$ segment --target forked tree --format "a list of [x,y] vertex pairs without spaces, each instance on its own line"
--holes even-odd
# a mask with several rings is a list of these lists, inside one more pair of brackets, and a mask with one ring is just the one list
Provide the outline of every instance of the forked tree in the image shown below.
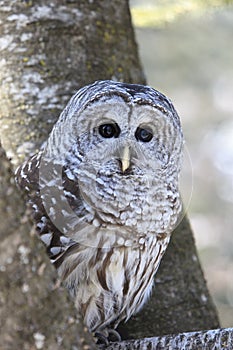
[[[57,282],[56,273],[47,256],[44,247],[36,236],[30,214],[26,207],[26,200],[15,186],[13,173],[18,164],[37,151],[48,135],[59,114],[75,91],[80,87],[96,80],[110,79],[132,83],[146,84],[138,53],[127,0],[110,1],[106,0],[86,1],[55,0],[48,2],[43,0],[33,1],[3,0],[0,4],[0,46],[1,54],[0,81],[0,137],[1,143],[0,184],[0,233],[1,237],[0,250],[0,347],[6,349],[22,348],[27,349],[69,349],[73,346],[80,349],[96,348],[92,338],[83,325],[81,319],[67,293]],[[192,233],[187,217],[185,216],[173,234],[172,239],[156,277],[152,296],[142,311],[125,324],[120,326],[120,330],[126,339],[159,336],[166,334],[217,328],[219,323],[215,308],[210,297],[198,258]]]

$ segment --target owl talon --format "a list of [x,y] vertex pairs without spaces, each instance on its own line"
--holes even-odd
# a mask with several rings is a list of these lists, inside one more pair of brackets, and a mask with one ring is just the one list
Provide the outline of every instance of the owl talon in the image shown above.
[[107,335],[106,337],[103,333],[97,332],[94,335],[94,337],[98,340],[95,342],[99,345],[107,346],[109,345],[109,341]]
[[97,344],[104,345],[104,346],[108,346],[110,342],[114,342],[121,341],[121,337],[119,333],[116,330],[112,329],[108,329],[103,332],[104,333],[98,332],[97,331],[94,335],[96,339],[97,337]]
[[118,342],[122,340],[121,337],[121,335],[117,331],[113,329],[109,329],[108,332],[108,339],[112,342]]

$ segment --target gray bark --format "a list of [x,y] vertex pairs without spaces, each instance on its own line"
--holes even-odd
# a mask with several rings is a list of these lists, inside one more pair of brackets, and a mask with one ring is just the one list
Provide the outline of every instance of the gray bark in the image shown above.
[[108,350],[163,350],[208,350],[233,349],[233,331],[232,327],[227,329],[220,329],[204,331],[197,332],[183,333],[176,335],[171,335],[159,337],[141,339],[137,340],[125,341],[120,343],[116,343],[112,344],[105,349]]
[[[106,0],[87,1],[55,0],[48,2],[44,0],[29,1],[5,0],[0,2],[0,48],[1,52],[0,121],[0,136],[2,144],[13,167],[38,149],[47,136],[59,114],[72,94],[81,86],[98,79],[114,79],[137,83],[145,83],[144,77],[137,51],[127,1],[123,0],[110,1]],[[2,336],[0,345],[5,349],[24,348],[36,349],[35,337],[46,341],[45,348],[63,348],[71,349],[74,343],[79,349],[94,345],[83,330],[81,323],[72,303],[63,289],[58,286],[54,289],[55,274],[44,252],[43,247],[32,234],[30,221],[25,213],[23,202],[12,182],[12,174],[6,159],[2,153],[1,181],[4,185],[0,193],[1,237],[1,285],[0,304]],[[150,301],[144,309],[125,325],[121,326],[126,338],[134,338],[218,327],[218,318],[210,296],[202,273],[189,224],[186,217],[177,229],[157,275],[154,291]],[[10,314],[9,321],[3,324],[3,317]],[[78,341],[87,336],[86,344],[82,345]],[[60,339],[63,344],[55,346],[56,339]],[[62,339],[56,337],[57,333],[62,335]],[[75,338],[75,328],[77,326],[77,337]]]

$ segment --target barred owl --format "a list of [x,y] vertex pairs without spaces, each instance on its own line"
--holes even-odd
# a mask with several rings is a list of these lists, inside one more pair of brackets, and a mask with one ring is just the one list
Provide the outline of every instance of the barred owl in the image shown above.
[[19,186],[28,193],[34,212],[40,238],[45,244],[51,260],[57,269],[60,277],[74,299],[77,309],[82,313],[85,323],[91,331],[98,332],[116,328],[120,321],[126,321],[142,307],[150,294],[153,284],[153,279],[157,270],[181,211],[181,201],[178,188],[178,181],[181,164],[183,144],[183,137],[179,117],[169,99],[159,92],[147,86],[110,81],[98,81],[79,90],[71,99],[59,118],[42,150],[17,169],[16,178]]

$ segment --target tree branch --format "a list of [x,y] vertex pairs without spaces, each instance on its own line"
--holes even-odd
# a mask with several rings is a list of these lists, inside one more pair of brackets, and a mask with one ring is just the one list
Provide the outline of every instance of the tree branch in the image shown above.
[[168,335],[159,337],[147,338],[135,340],[126,341],[117,343],[113,343],[105,349],[108,350],[137,350],[141,349],[146,350],[201,350],[233,349],[233,328],[227,328],[225,329],[219,329],[204,331],[196,332],[182,333],[175,335]]

